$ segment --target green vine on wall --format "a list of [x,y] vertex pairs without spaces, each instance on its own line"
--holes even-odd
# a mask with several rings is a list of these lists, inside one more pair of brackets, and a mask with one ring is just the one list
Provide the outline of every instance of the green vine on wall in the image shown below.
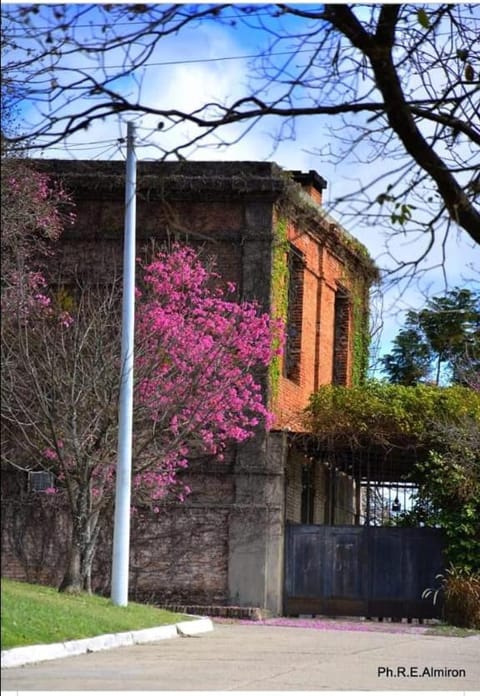
[[315,434],[319,441],[338,442],[344,445],[359,446],[363,443],[385,446],[388,450],[392,445],[410,447],[412,443],[424,445],[427,449],[431,446],[432,424],[450,425],[466,420],[473,420],[478,429],[480,422],[480,393],[465,387],[458,386],[443,388],[427,385],[410,387],[371,380],[359,387],[322,386],[310,397],[310,403],[305,412],[305,425],[307,430]]
[[369,322],[368,297],[365,297],[365,289],[364,284],[357,281],[351,282],[352,312],[352,386],[358,386],[364,383],[367,377],[369,362],[369,354],[371,338],[369,328]]
[[[272,261],[272,277],[271,300],[273,316],[287,322],[289,280],[288,257],[289,245],[287,233],[288,220],[295,220],[296,229],[308,230],[316,239],[339,258],[344,266],[345,284],[351,299],[352,351],[352,386],[364,384],[368,374],[370,341],[369,301],[368,288],[372,282],[379,282],[379,272],[366,247],[310,200],[300,185],[292,181],[290,174],[285,173],[284,182],[284,191],[276,206],[278,216],[274,229]],[[278,395],[281,372],[281,359],[278,355],[271,363],[269,377],[271,400],[275,401]]]
[[[287,233],[288,229],[288,223],[286,218],[280,217],[274,227],[274,235],[272,257],[272,274],[271,297],[272,314],[275,319],[281,319],[286,326],[288,307],[288,300],[289,278],[288,255],[289,245]],[[281,372],[281,355],[276,355],[272,361],[269,368],[269,380],[271,399],[272,403],[276,400],[278,396]],[[280,345],[273,345],[276,350]]]
[[352,386],[360,386],[365,383],[368,373],[371,340],[368,285],[365,277],[353,269],[344,267],[342,282],[349,293],[351,308],[352,366],[351,372]]

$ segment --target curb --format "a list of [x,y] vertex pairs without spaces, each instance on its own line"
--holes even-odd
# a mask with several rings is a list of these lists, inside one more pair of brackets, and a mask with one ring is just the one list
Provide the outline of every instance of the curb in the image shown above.
[[[249,607],[242,607],[234,605],[213,605],[167,604],[161,603],[162,608],[167,609],[173,612],[189,615],[206,615],[212,618],[226,618],[251,620],[252,622],[265,620],[271,618],[272,614],[269,610],[251,606]],[[155,599],[147,595],[144,603],[156,605]]]
[[100,635],[95,637],[45,645],[36,645],[14,648],[1,651],[1,668],[9,668],[22,666],[27,664],[116,648],[120,647],[145,644],[151,642],[185,636],[195,636],[213,630],[213,622],[207,617],[196,617],[190,621],[183,621],[175,624],[121,633]]

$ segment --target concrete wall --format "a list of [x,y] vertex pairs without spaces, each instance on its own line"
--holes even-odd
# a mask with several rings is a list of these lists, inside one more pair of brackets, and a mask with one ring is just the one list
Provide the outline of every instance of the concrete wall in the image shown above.
[[239,449],[235,467],[235,502],[230,514],[228,571],[229,599],[232,604],[262,606],[276,613],[281,613],[283,586],[283,559],[285,508],[285,486],[284,479],[286,448],[286,439],[283,433],[272,433],[267,436],[260,434]]

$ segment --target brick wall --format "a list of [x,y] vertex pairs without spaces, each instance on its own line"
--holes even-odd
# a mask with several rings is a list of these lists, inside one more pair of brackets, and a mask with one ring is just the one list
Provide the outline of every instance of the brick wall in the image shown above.
[[[296,426],[299,414],[308,404],[309,397],[320,385],[333,383],[350,385],[352,381],[352,330],[353,332],[349,274],[344,264],[329,248],[320,245],[315,237],[291,224],[288,230],[289,241],[303,259],[302,315],[301,328],[301,337],[297,339],[300,349],[299,360],[294,371],[289,372],[283,364],[277,399],[274,404],[277,416],[276,427]],[[298,267],[295,280],[298,284]]]
[[133,599],[152,601],[162,604],[176,603],[223,604],[228,602],[228,539],[229,505],[206,505],[197,507],[188,504],[181,506],[169,506],[154,520],[151,515],[140,514],[132,523],[132,540],[130,593]]
[[40,494],[2,500],[1,540],[2,546],[2,576],[28,582],[56,586],[60,584],[67,557],[68,519],[61,509],[56,508]]
[[[286,458],[284,433],[258,433],[254,439],[231,451],[231,458],[222,466],[213,462],[191,467],[186,476],[193,492],[185,504],[167,504],[158,515],[140,510],[132,522],[131,593],[134,598],[169,603],[221,604],[229,602],[265,606],[277,611],[280,606],[284,521],[300,522],[302,517],[302,471],[308,460],[294,447]],[[202,249],[205,258],[214,257],[223,280],[237,283],[239,299],[256,299],[263,310],[270,311],[273,229],[276,202],[286,181],[269,163],[144,163],[141,167],[137,213],[138,255],[150,254],[152,246],[180,239]],[[333,380],[335,348],[335,300],[340,289],[350,290],[345,262],[324,239],[328,225],[319,219],[312,223],[299,223],[293,214],[288,224],[288,240],[303,262],[294,270],[300,289],[293,318],[300,328],[296,369],[288,376],[284,365],[275,406],[278,428],[286,426],[301,413],[314,389]],[[77,223],[64,237],[56,263],[64,279],[72,279],[78,274],[97,282],[121,275],[123,232],[123,181],[117,163],[56,163],[53,170],[70,172],[66,182],[77,201]],[[10,576],[58,584],[64,563],[67,526],[59,514],[55,520],[17,514],[12,500],[2,532],[4,572]],[[313,523],[326,523],[329,478],[326,466],[319,461],[312,466]],[[93,577],[96,591],[108,592],[111,550],[111,530],[107,530],[100,541]],[[347,332],[342,357],[337,349],[336,362],[343,370],[346,384],[351,380],[351,332]],[[335,511],[335,520],[346,520],[352,494],[349,480],[338,483],[341,510]],[[157,174],[157,170],[173,171],[168,192],[162,188],[166,180]],[[344,328],[351,319],[348,311],[342,319]],[[50,524],[57,524],[54,536],[48,530]]]
[[[223,604],[228,602],[228,584],[227,580],[229,517],[234,500],[234,482],[232,471],[234,453],[232,449],[225,463],[192,465],[183,478],[193,490],[186,503],[164,502],[158,514],[140,508],[132,517],[129,591],[132,599],[153,601],[163,604],[174,602],[192,602],[200,604]],[[67,513],[52,504],[52,498],[43,494],[27,494],[25,490],[20,497],[8,497],[3,503],[2,526],[2,576],[10,578],[58,586],[62,579],[65,566],[69,526]],[[92,580],[94,592],[108,594],[110,585],[112,542],[112,529],[107,526],[100,537],[93,567]]]
[[[264,311],[270,311],[273,222],[281,213],[278,201],[285,182],[277,166],[267,163],[140,163],[138,179],[137,220],[137,246],[140,257],[152,250],[152,243],[159,245],[179,239],[202,249],[205,257],[215,257],[221,277],[238,285],[238,298],[258,300]],[[350,384],[352,377],[352,311],[347,303],[339,320],[338,296],[340,292],[349,296],[352,277],[365,272],[360,262],[344,253],[338,228],[320,209],[321,192],[327,183],[314,171],[293,173],[305,190],[295,205],[309,196],[312,202],[305,217],[297,215],[290,206],[287,234],[293,252],[303,259],[303,278],[297,263],[294,272],[300,302],[291,316],[298,334],[294,349],[299,355],[293,370],[281,365],[282,375],[274,408],[277,415],[276,427],[286,426],[307,405],[310,394],[323,384],[336,383]],[[43,161],[42,166],[57,173],[73,191],[77,206],[77,223],[64,236],[58,265],[66,276],[73,276],[76,272],[97,279],[121,274],[124,206],[123,172],[118,163],[68,163],[57,161],[49,165]],[[338,349],[339,333],[342,346]],[[337,297],[337,323],[335,318]]]

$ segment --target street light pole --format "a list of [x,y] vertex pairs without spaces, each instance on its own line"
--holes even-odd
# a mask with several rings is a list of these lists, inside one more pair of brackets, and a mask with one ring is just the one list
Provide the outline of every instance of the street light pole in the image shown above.
[[135,239],[136,217],[136,177],[135,126],[130,121],[127,125],[127,151],[125,197],[125,217],[123,267],[122,339],[121,348],[121,374],[119,408],[118,458],[117,465],[111,588],[111,598],[114,605],[127,606],[128,600],[131,486],[132,452],[133,375],[134,337],[135,267],[136,250]]

